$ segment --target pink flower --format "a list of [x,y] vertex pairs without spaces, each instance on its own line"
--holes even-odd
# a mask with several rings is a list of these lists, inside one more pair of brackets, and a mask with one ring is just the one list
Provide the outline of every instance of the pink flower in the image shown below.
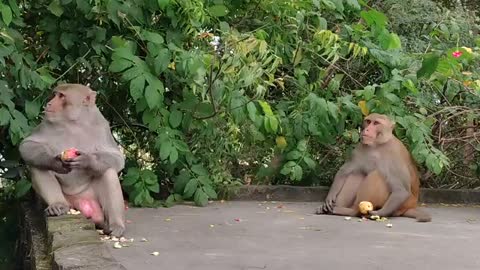
[[452,56],[456,58],[460,57],[462,54],[462,52],[460,51],[456,51],[452,53]]

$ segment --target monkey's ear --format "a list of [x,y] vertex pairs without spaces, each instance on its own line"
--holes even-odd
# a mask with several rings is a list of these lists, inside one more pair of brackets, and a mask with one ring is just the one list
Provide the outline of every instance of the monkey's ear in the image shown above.
[[89,94],[87,94],[83,102],[84,105],[89,106],[94,105],[96,101],[96,92],[92,90]]

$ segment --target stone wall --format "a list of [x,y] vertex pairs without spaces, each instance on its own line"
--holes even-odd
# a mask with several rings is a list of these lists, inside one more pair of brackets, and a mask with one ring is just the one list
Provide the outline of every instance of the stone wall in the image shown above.
[[125,268],[116,261],[112,256],[105,243],[101,241],[98,233],[95,229],[95,225],[81,215],[66,215],[59,217],[50,217],[46,218],[43,214],[44,205],[40,204],[37,199],[22,204],[21,236],[20,243],[21,247],[18,255],[20,267],[20,269],[43,270],[69,270],[73,269],[78,270],[92,270],[96,269],[109,270],[121,270]]

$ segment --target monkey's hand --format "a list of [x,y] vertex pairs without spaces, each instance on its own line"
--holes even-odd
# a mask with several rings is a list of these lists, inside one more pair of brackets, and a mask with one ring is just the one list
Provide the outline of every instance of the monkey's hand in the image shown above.
[[335,204],[336,195],[334,194],[329,193],[327,196],[323,207],[324,211],[325,212],[332,213],[334,208]]
[[71,159],[68,159],[64,161],[67,165],[67,167],[68,167],[72,169],[92,169],[94,166],[95,161],[95,157],[91,154],[86,153],[81,151],[76,151],[77,156]]
[[68,164],[64,161],[62,160],[61,155],[61,153],[53,158],[51,164],[50,162],[51,168],[51,169],[57,173],[62,174],[66,174],[70,172],[71,170],[71,169]]

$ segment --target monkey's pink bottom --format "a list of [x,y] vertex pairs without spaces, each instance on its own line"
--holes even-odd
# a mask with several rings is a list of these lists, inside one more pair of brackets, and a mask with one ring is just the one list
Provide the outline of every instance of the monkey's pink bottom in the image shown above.
[[93,198],[88,198],[76,196],[67,196],[67,199],[73,208],[74,208],[82,213],[85,217],[90,219],[96,224],[102,224],[104,220],[104,217],[102,209],[99,204],[98,201]]

